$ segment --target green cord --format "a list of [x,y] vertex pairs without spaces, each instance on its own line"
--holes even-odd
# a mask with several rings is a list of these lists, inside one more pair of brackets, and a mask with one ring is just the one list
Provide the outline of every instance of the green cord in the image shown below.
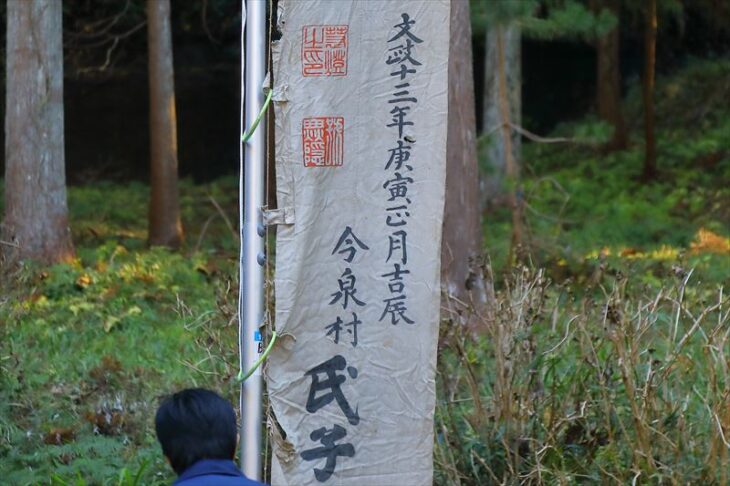
[[267,347],[263,353],[250,369],[244,374],[242,368],[239,372],[237,379],[239,382],[243,382],[251,376],[257,368],[259,368],[263,362],[267,357],[273,348],[273,346],[277,338],[277,333],[273,330],[271,340]]
[[[273,330],[271,340],[266,349],[263,353],[250,369],[244,374],[241,368],[237,376],[237,381],[242,382],[249,378],[253,374],[255,370],[259,368],[271,351],[278,335]],[[266,111],[267,110],[273,95],[273,89],[269,89],[266,99],[260,111],[249,130],[245,132],[241,139],[242,143],[246,143],[250,138],[258,126]]]
[[261,110],[257,116],[249,130],[245,132],[242,138],[242,143],[246,143],[250,138],[253,134],[260,122],[269,106],[271,99],[272,99],[273,89],[269,89],[266,99],[263,105]]

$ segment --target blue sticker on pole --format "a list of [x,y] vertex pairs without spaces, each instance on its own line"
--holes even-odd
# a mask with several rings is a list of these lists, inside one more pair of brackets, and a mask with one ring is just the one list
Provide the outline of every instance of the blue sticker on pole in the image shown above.
[[261,342],[262,340],[262,335],[260,331],[259,330],[255,330],[257,331],[254,331],[254,340],[257,342]]

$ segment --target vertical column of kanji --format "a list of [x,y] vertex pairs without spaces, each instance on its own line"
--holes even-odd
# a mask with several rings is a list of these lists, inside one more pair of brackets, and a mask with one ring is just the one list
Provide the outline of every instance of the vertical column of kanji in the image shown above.
[[[332,340],[335,345],[358,347],[358,328],[362,323],[357,314],[358,309],[366,306],[363,295],[357,296],[357,278],[352,268],[356,266],[358,253],[369,250],[368,246],[355,235],[351,227],[347,226],[337,240],[331,255],[344,262],[346,266],[337,280],[337,288],[330,296],[328,306],[333,306],[337,314],[334,321],[323,328],[323,336]],[[306,405],[306,411],[313,414],[334,401],[351,426],[359,426],[360,418],[357,408],[353,409],[343,391],[341,385],[349,379],[354,380],[358,377],[358,369],[348,364],[344,355],[349,348],[345,347],[342,351],[307,371],[305,375],[311,378]],[[341,425],[332,424],[331,428],[321,427],[311,431],[310,440],[320,444],[299,453],[304,461],[319,463],[324,459],[324,467],[313,466],[314,477],[321,482],[327,481],[334,473],[338,456],[351,458],[355,456],[356,450],[352,443],[343,441],[348,434],[348,430]],[[345,315],[345,321],[341,318],[341,313]]]
[[[376,295],[379,328],[384,335],[390,336],[397,352],[383,349],[381,361],[390,369],[397,370],[392,379],[382,378],[399,399],[386,398],[389,420],[398,420],[400,437],[388,437],[401,448],[390,452],[396,461],[409,464],[410,473],[400,472],[399,477],[404,484],[429,484],[432,480],[432,453],[436,350],[438,334],[440,298],[439,288],[440,248],[445,174],[446,134],[448,107],[447,97],[449,12],[449,2],[431,1],[427,2],[402,2],[384,12],[387,28],[379,34],[377,74],[382,81],[380,95],[376,99],[377,118],[381,125],[381,141],[377,155],[379,186],[376,196],[381,201],[379,217],[382,235],[371,244],[385,249],[377,263],[380,287]],[[410,450],[407,444],[418,444]]]
[[392,92],[388,97],[386,106],[393,119],[387,125],[396,136],[395,143],[388,151],[388,157],[385,166],[386,177],[383,186],[387,193],[388,206],[386,210],[385,223],[388,229],[388,252],[386,260],[387,272],[381,276],[388,278],[388,295],[383,301],[383,308],[380,320],[386,320],[394,325],[400,323],[415,324],[414,320],[408,316],[408,303],[405,278],[410,272],[407,267],[408,263],[408,221],[410,217],[410,206],[414,203],[413,196],[409,196],[408,189],[414,182],[414,167],[410,159],[416,126],[410,112],[418,103],[418,98],[411,93],[411,83],[418,73],[418,67],[423,65],[415,57],[416,46],[424,42],[411,30],[416,23],[408,13],[401,13],[401,22],[395,25],[396,32],[388,38],[388,53],[385,63],[389,68],[392,79]]

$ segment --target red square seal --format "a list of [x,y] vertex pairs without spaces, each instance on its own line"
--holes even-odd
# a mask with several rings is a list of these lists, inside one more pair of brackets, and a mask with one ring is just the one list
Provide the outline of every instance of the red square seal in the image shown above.
[[348,25],[320,25],[316,26],[304,26],[302,33],[302,73],[304,77],[325,76],[345,76],[347,72],[348,38]]
[[335,167],[343,165],[344,145],[344,117],[309,117],[302,120],[302,139],[304,163],[304,167]]

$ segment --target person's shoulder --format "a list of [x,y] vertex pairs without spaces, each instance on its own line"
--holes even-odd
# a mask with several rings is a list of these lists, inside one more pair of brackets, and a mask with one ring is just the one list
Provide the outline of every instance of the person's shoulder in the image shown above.
[[263,484],[246,478],[232,460],[209,459],[205,459],[197,462],[183,472],[175,483],[174,481],[174,486],[263,486]]
[[212,475],[206,475],[204,476],[200,476],[175,482],[175,486],[266,486],[262,483],[254,481],[242,476],[232,477],[234,476]]
[[241,484],[244,486],[268,486],[264,483],[261,483],[257,481],[251,480],[247,478],[244,477],[244,483]]

